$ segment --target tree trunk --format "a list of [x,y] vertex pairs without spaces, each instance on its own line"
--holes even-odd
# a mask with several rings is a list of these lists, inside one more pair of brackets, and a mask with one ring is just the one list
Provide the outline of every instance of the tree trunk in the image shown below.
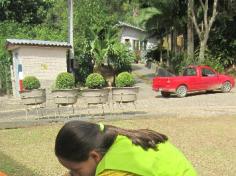
[[[192,7],[190,7],[191,13],[192,21],[195,27],[195,29],[198,35],[200,43],[199,64],[200,62],[201,64],[204,60],[204,55],[208,38],[209,38],[209,34],[212,26],[215,20],[217,13],[217,8],[218,0],[214,0],[213,5],[212,11],[212,15],[210,18],[208,11],[208,0],[205,0],[204,4],[202,0],[199,0],[200,3],[203,10],[203,14],[204,14],[203,18],[200,23],[201,24],[201,28],[200,29],[198,22],[197,24],[197,19],[194,10],[194,6]],[[195,2],[192,0],[188,0],[192,3]]]
[[160,63],[164,62],[163,61],[162,48],[163,50],[163,41],[164,43],[163,39],[161,39],[160,44]]
[[177,52],[177,32],[175,28],[173,30],[173,52],[175,56]]
[[200,43],[200,47],[199,58],[199,62],[201,65],[204,61],[204,58],[206,46],[206,42],[205,41],[201,41]]
[[191,17],[191,10],[193,7],[193,3],[195,2],[191,1],[188,1],[188,15],[187,30],[187,51],[188,57],[193,58],[194,58],[194,28],[193,23]]

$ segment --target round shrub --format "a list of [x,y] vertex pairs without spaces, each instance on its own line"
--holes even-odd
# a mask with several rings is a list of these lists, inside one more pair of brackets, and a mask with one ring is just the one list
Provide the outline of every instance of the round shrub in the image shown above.
[[40,83],[38,79],[39,78],[37,78],[34,76],[26,76],[23,80],[23,85],[24,89],[29,90],[36,89],[40,88]]
[[121,73],[116,77],[115,81],[116,87],[132,87],[135,83],[134,77],[129,73],[127,72],[123,72]]
[[102,75],[101,75],[97,73],[93,73],[91,74],[87,77],[85,85],[89,88],[92,89],[101,88],[105,86],[105,80]]
[[56,79],[56,88],[59,89],[72,89],[74,87],[75,83],[75,79],[73,75],[73,74],[65,72],[58,74],[58,75]]

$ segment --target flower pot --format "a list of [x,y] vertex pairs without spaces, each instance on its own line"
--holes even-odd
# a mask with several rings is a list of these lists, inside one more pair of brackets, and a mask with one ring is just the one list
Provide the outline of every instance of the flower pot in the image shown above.
[[25,90],[20,92],[20,96],[23,103],[23,104],[28,105],[36,105],[41,104],[45,102],[46,102],[46,93],[45,89],[34,89],[32,90]]

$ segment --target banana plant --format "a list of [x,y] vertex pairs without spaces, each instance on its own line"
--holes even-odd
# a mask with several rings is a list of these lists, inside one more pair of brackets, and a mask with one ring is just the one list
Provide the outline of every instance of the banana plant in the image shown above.
[[96,32],[92,31],[91,34],[92,38],[93,38],[90,44],[91,49],[90,50],[92,57],[93,55],[94,64],[95,68],[98,68],[102,66],[100,65],[107,63],[108,54],[109,52],[112,48],[114,44],[118,42],[117,31],[114,29],[110,29],[106,30],[102,29],[97,31],[99,31],[100,32]]

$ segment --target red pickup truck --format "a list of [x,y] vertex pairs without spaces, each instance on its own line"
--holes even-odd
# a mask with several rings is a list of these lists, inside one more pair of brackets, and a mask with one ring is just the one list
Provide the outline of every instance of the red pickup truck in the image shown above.
[[220,74],[211,68],[207,66],[190,66],[185,68],[183,72],[183,76],[174,76],[164,77],[158,76],[153,79],[153,84],[152,86],[154,91],[160,91],[162,96],[165,97],[169,97],[171,93],[175,93],[179,97],[184,97],[186,96],[188,92],[202,91],[207,90],[205,91],[210,91],[214,90],[219,89],[223,92],[229,92],[235,84],[234,79],[234,78],[229,76]]

